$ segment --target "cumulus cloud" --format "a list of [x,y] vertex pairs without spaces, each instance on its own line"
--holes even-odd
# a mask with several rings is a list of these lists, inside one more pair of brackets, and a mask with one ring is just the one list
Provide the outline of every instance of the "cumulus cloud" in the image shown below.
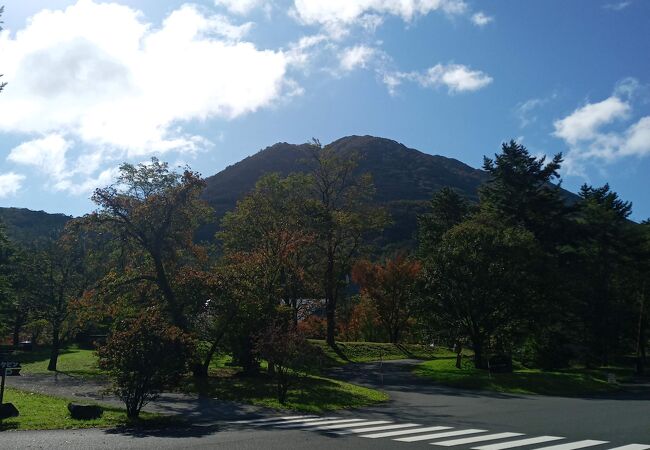
[[71,148],[71,143],[67,141],[59,134],[52,134],[48,136],[23,143],[11,150],[7,158],[8,160],[18,164],[32,166],[49,175],[56,180],[60,180],[67,177],[66,170],[66,152]]
[[474,14],[473,14],[471,18],[472,22],[476,25],[480,27],[482,27],[492,22],[494,19],[493,17],[489,16],[482,12],[478,12]]
[[633,108],[631,102],[634,86],[638,86],[637,80],[627,79],[625,83],[618,83],[613,95],[604,100],[594,103],[588,103],[578,108],[567,116],[554,122],[554,135],[565,141],[569,148],[565,161],[565,167],[570,174],[584,175],[585,164],[592,162],[610,162],[629,156],[644,157],[650,155],[650,116],[644,116],[630,124]]
[[333,34],[340,34],[350,26],[359,25],[369,25],[376,26],[383,15],[391,15],[399,17],[408,23],[419,16],[423,16],[435,11],[441,11],[450,15],[457,15],[467,13],[468,7],[464,0],[329,0],[325,1],[319,0],[294,0],[292,12],[293,16],[302,23],[308,25],[318,25],[323,26]]
[[142,13],[126,6],[89,0],[81,0],[64,10],[43,10],[31,18],[24,29],[12,33],[6,30],[0,34],[0,52],[3,56],[3,72],[11,87],[0,97],[0,131],[39,137],[13,150],[9,160],[25,165],[25,154],[37,155],[33,161],[44,161],[65,152],[54,144],[64,139],[101,154],[99,158],[84,152],[81,160],[68,164],[67,171],[91,161],[143,156],[170,151],[194,152],[210,145],[204,138],[189,133],[184,127],[189,121],[216,118],[232,119],[271,105],[279,99],[299,89],[286,75],[292,59],[287,52],[260,49],[244,40],[250,28],[250,23],[238,25],[219,15],[206,15],[194,6],[186,5],[172,12],[159,27],[146,22]]
[[5,198],[14,195],[21,189],[25,176],[14,172],[8,172],[0,174],[0,198]]
[[483,88],[492,83],[493,78],[481,71],[472,69],[467,66],[459,64],[438,64],[422,72],[399,72],[385,73],[383,76],[383,81],[391,93],[395,93],[398,86],[404,81],[408,81],[415,82],[425,88],[433,88],[446,87],[451,94],[475,91]]
[[249,13],[256,8],[260,7],[265,4],[265,0],[215,0],[215,5],[224,7],[230,12],[236,14],[244,15]]
[[598,103],[589,103],[577,109],[565,118],[555,121],[554,125],[555,129],[555,136],[560,137],[568,143],[574,145],[580,141],[591,140],[595,139],[600,133],[600,128],[604,125],[612,123],[613,121],[627,117],[631,108],[628,103],[615,96],[612,96]]
[[351,71],[360,68],[366,68],[370,60],[375,56],[376,52],[374,48],[363,45],[357,45],[357,46],[346,48],[342,53],[340,59],[340,66],[343,71]]

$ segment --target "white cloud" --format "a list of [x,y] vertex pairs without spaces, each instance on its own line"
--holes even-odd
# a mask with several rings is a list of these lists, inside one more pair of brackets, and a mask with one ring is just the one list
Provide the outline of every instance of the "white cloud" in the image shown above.
[[493,78],[481,71],[473,70],[467,66],[458,64],[438,64],[422,72],[390,72],[384,73],[382,80],[392,94],[396,93],[396,88],[405,81],[415,82],[425,88],[430,88],[447,87],[449,94],[475,91],[483,88],[492,83]]
[[6,173],[0,174],[0,198],[5,198],[9,196],[14,195],[21,189],[25,176],[14,172],[8,172]]
[[608,3],[604,5],[603,6],[604,9],[607,9],[615,11],[620,11],[627,8],[628,7],[632,4],[632,0],[624,0],[626,1],[621,1],[613,3]]
[[646,156],[650,155],[650,116],[645,116],[626,130],[625,134],[625,138],[620,150],[620,156],[626,156],[632,155],[641,156]]
[[594,139],[600,132],[600,128],[604,125],[611,123],[616,120],[627,117],[631,109],[628,103],[615,96],[612,96],[598,103],[590,103],[577,109],[568,116],[560,120],[555,121],[554,125],[555,129],[554,135],[561,138],[570,144],[574,145],[580,141],[589,140]]
[[557,93],[554,93],[550,96],[545,98],[532,98],[518,104],[514,109],[514,113],[520,123],[520,127],[524,128],[529,125],[536,122],[538,118],[535,112],[540,109],[553,100],[557,99]]
[[243,40],[252,24],[235,25],[222,16],[208,16],[194,6],[186,5],[174,11],[157,27],[145,21],[142,13],[126,6],[89,0],[81,0],[64,10],[43,10],[29,20],[25,28],[13,33],[5,29],[0,35],[0,49],[5,77],[12,87],[4,91],[0,100],[0,132],[40,136],[15,153],[11,160],[15,163],[22,153],[43,151],[40,161],[52,157],[50,145],[43,146],[43,139],[51,144],[57,135],[101,155],[93,158],[86,152],[83,160],[69,164],[72,170],[91,161],[119,160],[169,151],[193,152],[210,145],[206,140],[185,130],[184,125],[191,121],[218,118],[232,119],[272,105],[281,98],[300,91],[287,74],[292,62],[290,54],[283,51],[263,50]]
[[61,179],[66,177],[66,152],[71,148],[71,143],[67,141],[60,135],[56,134],[52,134],[43,138],[30,141],[23,143],[11,150],[7,158],[10,161],[19,164],[33,166],[57,180]]
[[494,18],[491,16],[489,16],[482,12],[476,12],[478,13],[473,14],[471,18],[472,22],[476,25],[480,27],[482,27],[492,22],[493,22]]
[[446,65],[439,64],[429,69],[423,76],[419,77],[420,83],[426,87],[435,87],[443,85],[447,87],[450,93],[454,93],[478,90],[490,84],[493,80],[490,76],[481,71],[473,70],[466,66],[457,64],[450,64]]
[[363,45],[357,45],[357,46],[346,48],[342,53],[340,59],[340,66],[343,71],[351,71],[360,68],[366,68],[371,59],[375,56],[376,52],[374,48]]
[[458,15],[466,12],[468,7],[464,0],[326,0],[295,0],[292,12],[293,16],[302,23],[308,25],[322,25],[334,35],[343,33],[349,26],[369,24],[376,26],[380,23],[382,15],[391,15],[399,17],[405,21],[410,22],[419,16],[423,16],[435,11],[440,11],[452,15]]
[[266,2],[263,0],[215,0],[215,5],[224,7],[230,12],[236,14],[245,15],[249,13],[256,8],[261,6]]
[[[644,157],[650,155],[650,116],[641,117],[630,125],[624,123],[630,118],[632,111],[632,106],[629,99],[625,100],[621,96],[631,97],[633,91],[630,87],[638,86],[638,81],[628,78],[625,84],[618,83],[612,96],[600,102],[587,104],[577,109],[565,118],[555,121],[555,128],[554,135],[562,139],[567,143],[569,150],[565,159],[565,168],[569,174],[584,175],[586,164],[596,162],[611,162],[629,156]],[[622,121],[623,127],[615,126]]]

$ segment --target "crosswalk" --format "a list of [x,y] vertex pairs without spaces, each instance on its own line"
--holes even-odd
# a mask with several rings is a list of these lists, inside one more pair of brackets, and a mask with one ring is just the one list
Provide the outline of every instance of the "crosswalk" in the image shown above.
[[396,423],[390,420],[367,419],[332,416],[295,415],[268,418],[232,421],[231,424],[262,428],[267,427],[288,430],[318,431],[340,435],[354,435],[366,439],[390,439],[394,441],[408,443],[419,442],[441,447],[469,448],[473,450],[503,450],[524,447],[528,450],[576,450],[580,449],[599,450],[649,450],[650,445],[636,443],[612,448],[608,441],[588,439],[580,440],[571,440],[565,437],[548,435],[536,436],[528,436],[524,433],[516,432],[496,432],[475,428],[460,428],[444,425],[425,426],[417,423]]

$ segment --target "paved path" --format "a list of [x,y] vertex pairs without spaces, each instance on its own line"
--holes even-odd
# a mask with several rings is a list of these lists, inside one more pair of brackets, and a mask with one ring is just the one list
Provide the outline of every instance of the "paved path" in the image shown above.
[[[410,372],[415,361],[399,361],[380,364],[355,364],[332,370],[333,376],[360,384],[383,388],[392,397],[389,402],[369,408],[318,417],[288,417],[292,415],[208,399],[173,394],[167,395],[153,405],[151,410],[190,414],[200,421],[200,426],[186,428],[143,432],[130,430],[98,430],[19,432],[3,433],[0,437],[0,448],[72,448],[148,448],[157,449],[180,448],[295,449],[359,449],[378,450],[395,448],[407,450],[437,446],[457,449],[496,450],[511,448],[518,450],[572,450],[582,448],[589,450],[650,450],[650,402],[647,392],[630,393],[613,397],[598,397],[583,399],[502,394],[454,389],[431,385],[427,380],[413,376]],[[58,379],[46,381],[43,389],[52,392],[57,388],[60,395],[72,391],[77,396],[94,398],[96,390]]]

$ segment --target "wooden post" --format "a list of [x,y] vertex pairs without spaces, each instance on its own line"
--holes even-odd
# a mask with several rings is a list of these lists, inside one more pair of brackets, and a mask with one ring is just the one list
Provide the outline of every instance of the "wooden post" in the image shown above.
[[2,372],[0,388],[0,405],[4,404],[3,403],[3,401],[5,386],[5,381],[7,369],[6,368],[2,368],[1,370]]

